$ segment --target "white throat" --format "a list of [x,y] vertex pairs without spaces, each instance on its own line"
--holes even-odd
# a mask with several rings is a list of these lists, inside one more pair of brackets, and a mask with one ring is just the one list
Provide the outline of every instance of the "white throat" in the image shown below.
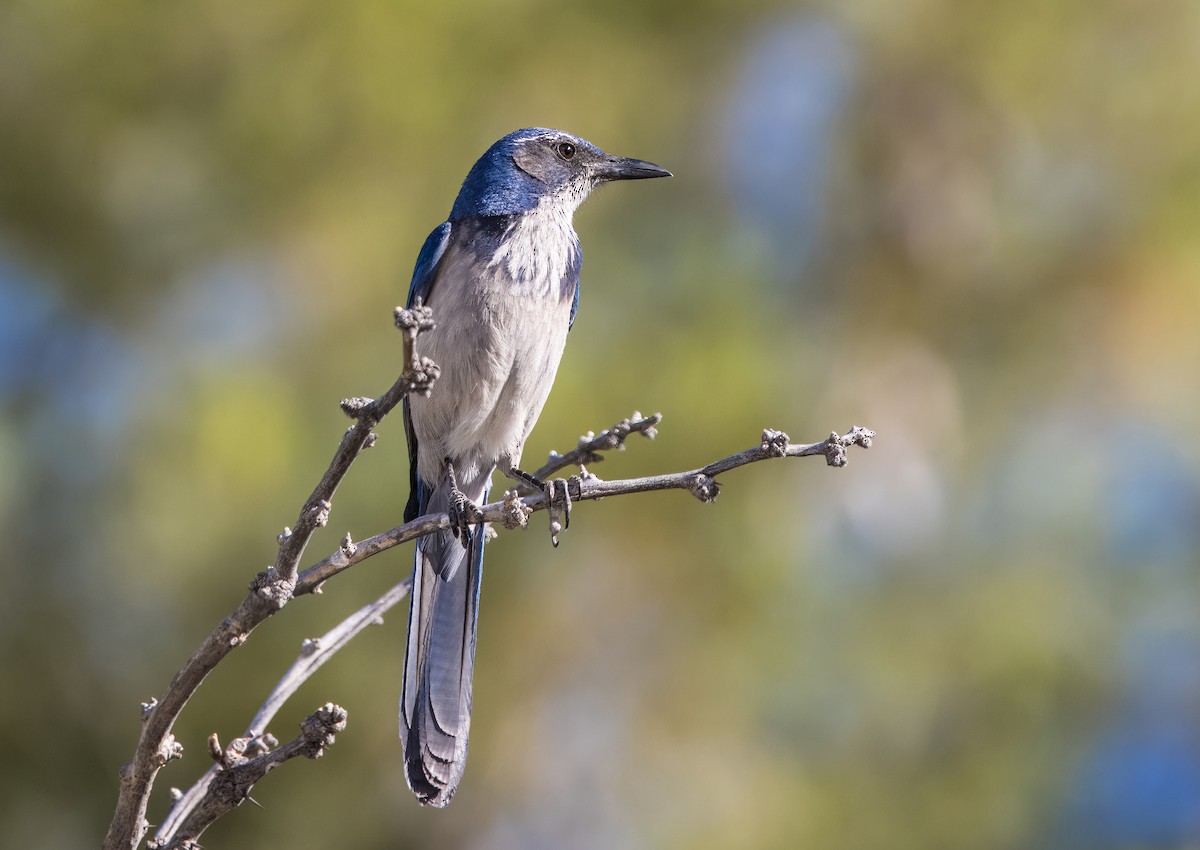
[[573,194],[544,197],[534,209],[516,218],[503,236],[499,247],[489,263],[490,268],[501,264],[513,281],[531,286],[537,294],[558,294],[563,280],[572,264],[578,261],[579,245],[572,223],[573,212],[584,199]]

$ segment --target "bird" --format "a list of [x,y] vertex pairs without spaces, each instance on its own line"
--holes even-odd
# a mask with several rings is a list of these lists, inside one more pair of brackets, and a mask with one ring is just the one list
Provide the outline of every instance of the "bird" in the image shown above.
[[440,366],[438,382],[428,397],[407,396],[403,409],[410,464],[410,492],[404,515],[406,522],[424,514],[447,512],[451,526],[417,539],[400,710],[400,729],[407,784],[421,804],[441,808],[449,803],[461,780],[467,759],[478,607],[486,529],[478,506],[486,502],[495,469],[521,484],[544,487],[553,499],[553,488],[519,468],[522,449],[548,397],[579,303],[582,253],[572,214],[597,186],[613,181],[672,176],[668,170],[647,161],[610,155],[584,139],[560,130],[526,127],[494,142],[468,172],[446,221],[433,230],[419,250],[406,305],[430,307],[436,327],[421,336],[422,353]]

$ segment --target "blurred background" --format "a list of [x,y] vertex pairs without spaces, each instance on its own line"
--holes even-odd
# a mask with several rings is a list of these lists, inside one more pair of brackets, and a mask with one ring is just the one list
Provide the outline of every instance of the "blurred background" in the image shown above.
[[[525,454],[536,459],[638,410],[664,412],[662,431],[594,469],[611,478],[690,468],[753,445],[768,425],[807,442],[858,423],[879,431],[877,446],[834,471],[817,459],[761,464],[728,474],[713,506],[673,492],[584,504],[556,551],[541,527],[491,545],[482,598],[470,766],[449,810],[420,810],[404,786],[396,722],[408,604],[362,635],[309,683],[274,723],[279,739],[327,699],[349,709],[349,727],[321,762],[288,765],[204,836],[207,847],[716,848],[1179,848],[1200,846],[1200,268],[1200,4],[1106,0],[1043,2],[619,2],[596,6],[517,0],[495,4],[271,1],[159,4],[13,0],[0,5],[0,658],[7,696],[0,704],[0,846],[96,847],[138,734],[138,703],[155,694],[267,563],[347,426],[338,399],[380,393],[397,374],[401,340],[390,324],[423,239],[446,215],[471,162],[498,136],[530,124],[566,128],[613,152],[669,166],[673,180],[605,188],[575,218],[586,252],[581,310],[553,394]],[[150,820],[206,767],[205,736],[236,736],[300,645],[397,581],[412,563],[408,546],[362,565],[267,623],[208,680],[175,729],[187,754],[160,774]],[[308,560],[398,523],[408,493],[402,422],[394,416],[345,482]]]

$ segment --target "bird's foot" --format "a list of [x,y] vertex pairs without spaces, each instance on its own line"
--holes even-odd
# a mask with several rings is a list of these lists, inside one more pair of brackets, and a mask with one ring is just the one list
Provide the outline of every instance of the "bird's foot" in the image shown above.
[[460,541],[465,549],[469,546],[471,525],[481,523],[483,519],[482,510],[459,489],[452,461],[447,457],[445,464],[450,487],[449,500],[447,510],[452,534]]
[[546,481],[513,466],[507,474],[515,480],[546,494],[549,508],[551,541],[554,547],[558,547],[558,534],[569,527],[572,507],[572,487],[578,495],[580,491],[580,476],[573,476],[569,479],[558,478]]

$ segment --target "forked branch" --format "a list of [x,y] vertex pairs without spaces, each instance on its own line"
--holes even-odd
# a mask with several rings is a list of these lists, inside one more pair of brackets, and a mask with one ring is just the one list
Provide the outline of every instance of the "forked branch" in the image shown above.
[[173,726],[185,704],[211,670],[233,649],[243,644],[252,630],[293,598],[299,562],[313,533],[327,522],[334,493],[354,460],[376,440],[372,428],[410,392],[428,393],[439,373],[436,365],[416,352],[417,335],[434,327],[430,310],[418,304],[413,310],[396,310],[395,320],[404,337],[404,368],[399,378],[385,394],[376,400],[352,399],[342,403],[343,410],[357,421],[344,435],[327,470],[301,510],[294,528],[285,528],[278,538],[279,546],[275,563],[253,578],[248,594],[235,611],[219,624],[172,679],[161,699],[143,703],[141,734],[132,761],[121,768],[118,802],[103,845],[106,850],[135,850],[149,828],[146,815],[149,798],[157,773],[168,761],[182,756],[182,748],[172,735]]

